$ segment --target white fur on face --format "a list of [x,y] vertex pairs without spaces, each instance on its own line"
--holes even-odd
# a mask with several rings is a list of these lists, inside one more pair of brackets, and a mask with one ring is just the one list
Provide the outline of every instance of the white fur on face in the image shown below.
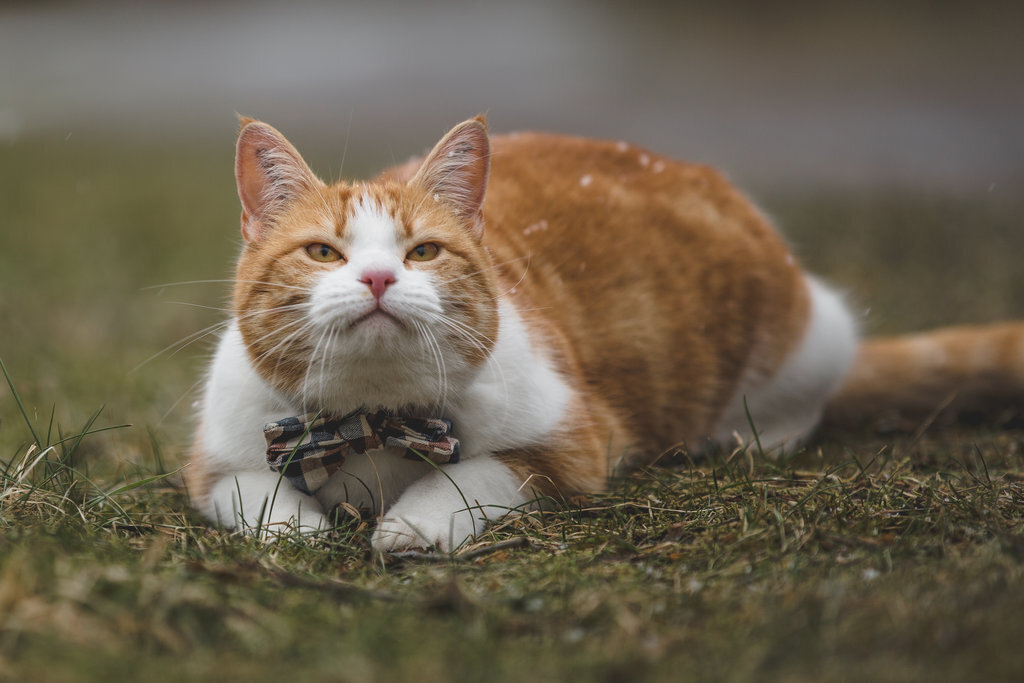
[[396,222],[378,203],[365,197],[355,200],[346,224],[344,255],[347,262],[323,275],[312,291],[310,317],[320,327],[333,326],[353,341],[379,343],[383,332],[396,330],[396,325],[356,323],[379,306],[369,287],[361,280],[367,272],[386,271],[394,274],[395,282],[387,288],[380,300],[380,309],[403,325],[410,326],[414,321],[427,322],[430,313],[441,312],[440,298],[430,276],[425,272],[405,268],[405,246],[400,244]]
[[[302,331],[310,339],[309,367],[300,396],[286,396],[272,389],[251,362],[236,324],[224,335],[212,368],[203,405],[202,449],[210,471],[217,473],[208,495],[199,504],[207,516],[235,529],[263,523],[300,525],[311,529],[323,526],[323,511],[343,501],[378,512],[388,511],[373,541],[375,548],[395,550],[429,543],[452,549],[483,528],[484,523],[528,502],[530,495],[519,475],[491,454],[544,444],[565,420],[573,392],[510,301],[498,305],[499,332],[490,345],[482,365],[471,365],[450,341],[457,334],[444,324],[443,287],[427,269],[405,268],[400,226],[374,203],[356,203],[342,244],[348,262],[324,270],[312,293]],[[453,419],[462,447],[462,462],[445,466],[443,473],[392,451],[349,460],[314,497],[299,493],[267,468],[262,427],[272,420],[313,410],[342,414],[362,407],[382,407]],[[395,281],[380,298],[400,323],[366,321],[352,325],[375,302],[371,291],[359,279],[366,268],[393,268]]]
[[[326,271],[312,290],[309,313],[314,350],[305,382],[304,401],[312,408],[350,411],[359,407],[399,409],[409,405],[445,405],[450,391],[467,379],[468,362],[446,340],[443,327],[436,320],[445,314],[438,282],[427,270],[405,267],[406,248],[396,221],[379,203],[364,195],[353,202],[342,244],[346,263]],[[369,272],[386,272],[395,277],[378,301],[362,278]]]

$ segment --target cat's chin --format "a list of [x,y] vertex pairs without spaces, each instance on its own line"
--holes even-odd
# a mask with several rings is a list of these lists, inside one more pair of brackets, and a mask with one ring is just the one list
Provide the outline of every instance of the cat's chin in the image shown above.
[[399,319],[379,307],[362,316],[352,322],[349,329],[357,329],[372,332],[388,331],[398,328],[403,328],[406,326]]

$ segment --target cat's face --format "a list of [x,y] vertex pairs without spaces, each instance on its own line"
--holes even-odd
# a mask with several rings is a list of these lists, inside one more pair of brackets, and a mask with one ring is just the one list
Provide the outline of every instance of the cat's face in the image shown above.
[[489,165],[486,132],[481,122],[473,121],[458,126],[441,141],[411,181],[327,186],[317,179],[280,133],[262,123],[247,122],[240,131],[236,172],[243,207],[242,230],[247,244],[238,264],[235,305],[239,327],[255,368],[271,385],[308,409],[351,410],[360,407],[442,406],[488,356],[497,330],[497,292],[492,270],[482,243],[481,209]]

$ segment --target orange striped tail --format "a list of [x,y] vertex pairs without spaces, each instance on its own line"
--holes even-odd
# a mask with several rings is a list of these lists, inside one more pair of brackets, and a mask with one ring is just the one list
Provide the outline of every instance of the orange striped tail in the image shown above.
[[1024,323],[1004,323],[990,325],[950,327],[928,332],[888,338],[870,339],[862,343],[850,374],[826,406],[823,427],[858,428],[869,426],[884,430],[913,430],[936,418],[947,420],[954,418],[975,419],[998,423],[1024,416]]

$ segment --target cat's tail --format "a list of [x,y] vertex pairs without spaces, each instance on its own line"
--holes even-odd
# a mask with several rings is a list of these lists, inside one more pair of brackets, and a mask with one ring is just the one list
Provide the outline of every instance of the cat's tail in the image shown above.
[[838,391],[826,405],[823,428],[859,428],[868,426],[884,430],[913,430],[922,428],[938,418],[956,417],[1000,422],[1024,417],[1024,322],[987,325],[951,327],[918,334],[866,340],[861,345],[851,371]]

